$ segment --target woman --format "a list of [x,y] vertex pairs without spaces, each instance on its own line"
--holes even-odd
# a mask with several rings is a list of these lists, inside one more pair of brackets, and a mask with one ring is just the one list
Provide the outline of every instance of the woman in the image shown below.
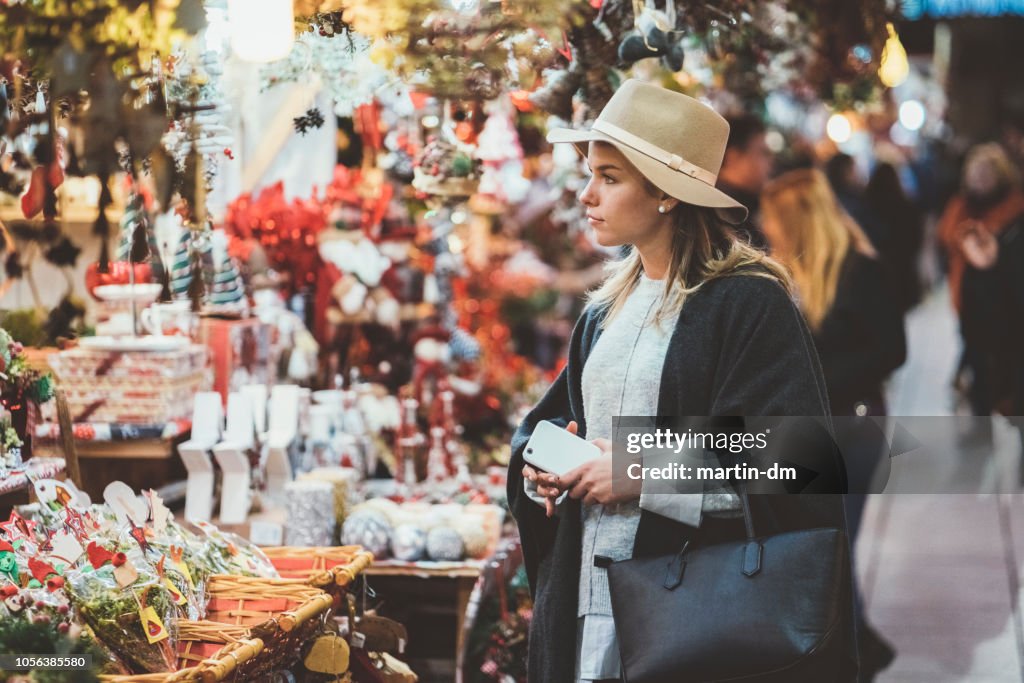
[[[787,265],[792,274],[801,310],[809,325],[821,361],[833,416],[882,416],[886,414],[883,385],[889,374],[905,361],[906,349],[902,314],[889,279],[889,272],[866,235],[841,207],[824,174],[812,168],[785,173],[766,187],[762,200],[765,232],[774,255]],[[848,468],[851,494],[846,498],[848,527],[855,542],[874,471],[886,454],[884,436],[873,421],[843,420],[835,428]],[[892,661],[895,652],[864,622],[859,627],[862,680],[867,681]]]
[[[989,143],[973,147],[967,155],[962,176],[962,192],[950,201],[940,220],[938,232],[948,254],[950,295],[960,318],[960,330],[964,347],[960,370],[970,370],[971,378],[967,393],[973,415],[989,416],[993,408],[993,391],[989,384],[993,356],[992,348],[999,343],[981,321],[987,317],[984,300],[974,300],[975,304],[982,304],[982,308],[962,305],[962,285],[967,264],[963,250],[963,240],[968,233],[982,231],[997,236],[1024,214],[1024,194],[1021,190],[1019,174],[999,144]],[[977,423],[984,426],[977,436],[990,439],[989,421]]]
[[774,256],[783,262],[792,274],[800,307],[811,330],[822,365],[833,415],[885,415],[883,383],[892,371],[903,363],[906,351],[901,312],[893,303],[894,297],[887,271],[868,237],[839,204],[825,176],[818,170],[806,169],[785,173],[767,186],[763,197],[766,234]]
[[[581,197],[591,227],[602,246],[627,246],[625,258],[610,264],[608,276],[592,296],[571,337],[567,366],[514,434],[508,481],[509,504],[518,523],[534,602],[528,669],[531,683],[620,679],[621,669],[605,571],[606,561],[677,552],[685,538],[696,544],[743,538],[743,523],[736,516],[736,498],[730,493],[703,494],[695,507],[640,501],[637,494],[612,489],[610,442],[614,415],[690,416],[827,415],[827,398],[809,334],[789,296],[784,271],[762,253],[739,241],[721,217],[742,222],[747,210],[714,187],[728,135],[728,124],[710,109],[691,98],[630,79],[615,93],[590,131],[553,131],[548,140],[581,146],[593,174]],[[599,444],[604,455],[560,478],[526,467],[522,451],[539,421],[549,420]],[[750,508],[764,531],[822,527],[845,528],[839,496],[752,496]],[[853,680],[857,668],[850,618],[842,621],[848,647],[841,658],[845,680]]]
[[865,200],[868,206],[879,218],[884,225],[889,237],[890,252],[887,265],[890,272],[901,312],[906,313],[921,300],[922,289],[917,261],[923,241],[924,227],[922,214],[905,192],[896,167],[889,162],[881,162],[874,169],[865,190]]

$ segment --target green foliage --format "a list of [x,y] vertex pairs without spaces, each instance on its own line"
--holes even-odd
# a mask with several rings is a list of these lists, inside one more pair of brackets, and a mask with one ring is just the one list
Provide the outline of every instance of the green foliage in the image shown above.
[[[0,619],[0,654],[65,655],[92,655],[93,670],[79,671],[64,670],[56,671],[35,671],[28,675],[29,680],[38,683],[94,683],[98,681],[98,672],[107,659],[99,648],[87,638],[74,639],[58,633],[50,623],[39,623],[17,618]],[[0,670],[0,679],[6,679],[4,670]]]
[[21,343],[26,347],[41,347],[46,346],[49,340],[44,329],[44,320],[36,310],[29,308],[9,311],[2,316],[2,325],[14,340]]

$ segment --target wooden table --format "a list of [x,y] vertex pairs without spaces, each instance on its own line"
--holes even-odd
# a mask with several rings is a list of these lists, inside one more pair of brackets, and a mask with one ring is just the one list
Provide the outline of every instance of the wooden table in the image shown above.
[[[437,680],[451,681],[455,679],[455,670],[464,652],[464,628],[467,610],[472,592],[482,572],[483,562],[457,563],[409,563],[380,560],[362,572],[376,596],[375,602],[383,602],[380,612],[384,616],[391,616],[405,625],[409,634],[409,648],[407,655],[412,667],[421,677],[421,683]],[[441,622],[454,621],[454,639],[445,636],[452,631]]]

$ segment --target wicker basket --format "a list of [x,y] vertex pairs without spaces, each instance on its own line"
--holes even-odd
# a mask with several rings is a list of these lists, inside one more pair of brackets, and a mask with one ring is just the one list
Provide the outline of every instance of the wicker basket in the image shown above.
[[[245,665],[256,662],[259,656],[264,650],[264,642],[259,639],[242,639],[221,646],[214,656],[200,661],[195,665],[175,672],[132,675],[111,675],[99,676],[102,683],[213,683],[229,680],[243,667],[250,669],[255,667]],[[244,675],[237,680],[246,680]],[[204,622],[182,622],[186,623],[206,623]]]
[[285,632],[290,631],[296,624],[301,623],[327,610],[332,604],[331,596],[300,579],[269,579],[245,577],[230,575],[214,575],[209,578],[207,587],[210,597],[207,607],[207,619],[218,623],[242,626],[251,626],[271,620],[277,621]]
[[207,621],[181,621],[177,623],[179,665],[187,667],[175,672],[139,675],[101,677],[104,683],[212,683],[231,680],[244,681],[253,679],[288,665],[299,656],[303,644],[321,630],[323,616],[333,604],[332,596],[300,579],[267,579],[220,575],[213,575],[207,585],[211,598],[207,608]]
[[337,587],[343,589],[353,582],[358,575],[372,563],[374,556],[359,545],[334,547],[269,547],[262,550],[283,578],[305,580],[309,585],[327,590]]

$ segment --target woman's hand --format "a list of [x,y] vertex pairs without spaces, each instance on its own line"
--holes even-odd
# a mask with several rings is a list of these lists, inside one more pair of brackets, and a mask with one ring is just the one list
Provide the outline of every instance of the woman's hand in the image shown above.
[[962,237],[961,248],[966,260],[975,268],[979,270],[986,270],[994,266],[998,257],[998,243],[994,235],[982,228],[968,230]]
[[558,479],[557,488],[569,491],[570,497],[581,500],[587,505],[600,504],[607,505],[627,502],[639,498],[640,492],[639,483],[628,480],[617,482],[613,490],[613,472],[612,443],[606,439],[593,439],[593,443],[601,448],[603,456],[577,467]]
[[[549,518],[555,514],[555,502],[564,490],[557,485],[558,477],[553,474],[536,469],[528,465],[524,465],[522,472],[524,477],[537,485],[537,493],[545,498],[546,513]],[[578,430],[578,425],[576,421],[570,421],[566,427],[571,434],[576,434]]]

